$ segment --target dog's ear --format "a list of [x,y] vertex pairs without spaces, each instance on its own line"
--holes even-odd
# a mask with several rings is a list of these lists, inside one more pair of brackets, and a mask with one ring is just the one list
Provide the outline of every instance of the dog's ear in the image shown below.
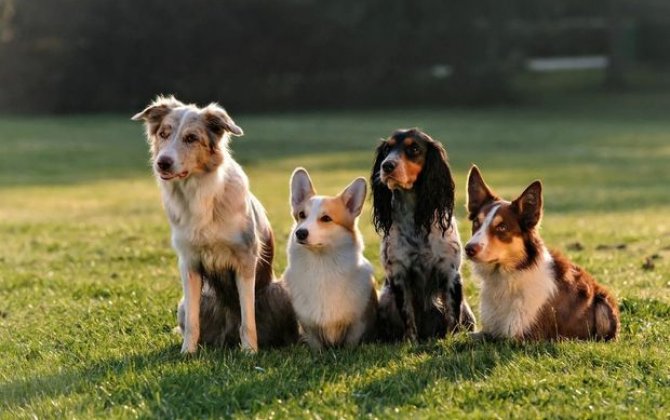
[[541,220],[543,207],[542,190],[542,185],[540,181],[536,180],[528,186],[520,196],[512,202],[512,208],[516,211],[519,216],[520,225],[527,230],[534,228]]
[[416,190],[418,200],[415,212],[415,226],[417,230],[422,227],[426,233],[430,232],[432,225],[436,220],[443,234],[450,228],[453,213],[455,193],[455,185],[451,171],[448,164],[446,152],[440,143],[434,140],[425,134],[421,133],[426,138],[427,150],[422,170],[413,188]]
[[312,182],[308,173],[304,168],[298,166],[294,171],[291,177],[290,185],[291,197],[291,207],[294,209],[301,205],[306,200],[315,195],[315,191]]
[[226,132],[227,132],[235,136],[242,136],[244,133],[242,129],[237,125],[235,123],[224,108],[215,103],[211,103],[201,111],[208,129],[219,139]]
[[385,233],[383,234],[387,236],[392,224],[392,192],[382,180],[380,171],[382,163],[387,156],[386,143],[383,138],[376,150],[375,160],[373,166],[370,178],[370,183],[372,192],[373,208],[373,223],[376,231]]
[[468,175],[467,196],[467,208],[469,215],[469,220],[474,220],[482,207],[488,203],[497,200],[498,198],[494,192],[486,184],[480,171],[476,165],[472,165]]
[[361,177],[359,177],[346,187],[339,195],[343,201],[349,213],[355,217],[359,216],[362,210],[367,191],[367,185],[365,179]]
[[131,117],[131,120],[138,121],[145,120],[149,134],[153,134],[160,124],[164,117],[174,109],[185,105],[184,104],[171,95],[172,96],[159,96],[143,110]]

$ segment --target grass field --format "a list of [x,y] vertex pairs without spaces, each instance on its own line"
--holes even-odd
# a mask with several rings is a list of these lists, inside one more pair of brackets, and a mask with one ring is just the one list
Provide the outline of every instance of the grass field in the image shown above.
[[[462,335],[420,345],[367,345],[351,351],[329,351],[317,356],[301,346],[246,355],[238,351],[203,349],[195,358],[185,359],[179,354],[179,338],[171,333],[180,292],[175,256],[169,245],[169,230],[147,162],[148,156],[140,125],[130,122],[127,115],[45,118],[0,118],[0,417],[169,417],[246,416],[261,417],[466,417],[608,417],[669,418],[670,409],[670,150],[670,94],[587,96],[516,108],[344,112],[236,116],[247,135],[234,141],[234,154],[248,172],[255,192],[267,208],[279,243],[274,267],[280,274],[286,263],[284,248],[289,229],[288,176],[297,164],[309,168],[319,192],[335,193],[356,176],[368,176],[375,141],[397,127],[419,125],[446,144],[458,186],[457,214],[463,238],[469,238],[463,205],[465,177],[470,164],[476,162],[497,191],[510,198],[535,178],[544,180],[546,209],[543,232],[546,242],[561,248],[619,295],[623,322],[621,340],[611,344],[566,342],[545,344],[473,343]],[[360,223],[367,243],[366,253],[381,279],[377,236],[370,226],[369,202]],[[468,298],[476,308],[479,294],[466,262],[464,269]],[[655,268],[642,269],[648,257]]]

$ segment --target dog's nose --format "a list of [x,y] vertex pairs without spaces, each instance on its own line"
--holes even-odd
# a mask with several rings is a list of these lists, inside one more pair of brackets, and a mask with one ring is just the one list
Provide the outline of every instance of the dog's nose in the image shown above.
[[481,250],[482,246],[478,243],[468,243],[465,247],[465,251],[467,256],[471,258],[478,254]]
[[383,171],[387,173],[391,173],[395,168],[396,167],[396,163],[392,161],[385,161],[384,163],[383,161],[382,167]]
[[167,156],[162,156],[164,157],[159,158],[157,162],[157,166],[158,166],[160,170],[165,171],[169,170],[172,166],[174,162],[173,159]]
[[297,239],[301,241],[304,241],[308,236],[308,230],[303,228],[299,229],[295,232],[295,234]]

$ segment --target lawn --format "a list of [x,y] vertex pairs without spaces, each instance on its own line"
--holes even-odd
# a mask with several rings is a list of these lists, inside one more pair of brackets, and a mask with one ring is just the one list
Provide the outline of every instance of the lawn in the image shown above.
[[[507,198],[518,193],[536,177],[544,180],[546,209],[542,235],[550,245],[562,248],[618,295],[622,312],[622,337],[615,344],[571,342],[539,344],[476,343],[461,335],[419,345],[366,345],[356,349],[313,354],[303,346],[264,351],[252,357],[235,350],[205,349],[189,360],[179,354],[180,338],[172,333],[180,290],[175,256],[169,245],[169,229],[150,170],[141,126],[128,120],[131,114],[42,118],[3,117],[0,125],[0,417],[238,417],[466,417],[668,417],[670,413],[670,147],[670,94],[649,93],[634,95],[589,95],[516,107],[473,109],[390,110],[250,115],[233,115],[247,134],[232,143],[235,155],[248,172],[253,190],[267,208],[277,239],[276,271],[280,274],[286,264],[285,245],[291,223],[288,206],[288,179],[295,165],[308,168],[320,193],[336,193],[356,176],[368,176],[376,141],[398,127],[419,125],[446,145],[457,183],[457,213],[463,239],[469,238],[463,205],[466,175],[470,163],[477,163],[491,185]],[[383,277],[378,257],[379,240],[370,223],[370,206],[367,202],[360,224],[378,279]],[[478,290],[467,263],[463,266],[468,300],[477,307]]]

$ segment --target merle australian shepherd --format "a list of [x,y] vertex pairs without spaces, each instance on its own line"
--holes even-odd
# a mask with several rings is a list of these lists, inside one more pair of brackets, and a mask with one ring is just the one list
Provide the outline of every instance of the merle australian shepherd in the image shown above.
[[542,215],[542,185],[538,180],[529,185],[519,197],[510,202],[502,199],[488,187],[477,167],[473,166],[469,174],[467,207],[472,225],[472,237],[465,247],[467,256],[473,263],[474,272],[482,279],[481,302],[482,336],[496,338],[531,339],[558,339],[565,338],[610,340],[616,338],[620,327],[619,314],[616,301],[610,292],[598,283],[582,268],[572,263],[558,251],[549,251],[537,231]]
[[474,327],[475,319],[464,297],[460,272],[461,256],[461,243],[453,216],[454,196],[454,182],[447,160],[446,152],[440,143],[418,129],[405,129],[396,131],[378,146],[371,176],[373,196],[373,219],[376,230],[382,235],[381,258],[386,274],[385,284],[381,292],[378,325],[378,336],[382,341],[408,340],[413,341],[442,336],[459,328],[470,330]]

